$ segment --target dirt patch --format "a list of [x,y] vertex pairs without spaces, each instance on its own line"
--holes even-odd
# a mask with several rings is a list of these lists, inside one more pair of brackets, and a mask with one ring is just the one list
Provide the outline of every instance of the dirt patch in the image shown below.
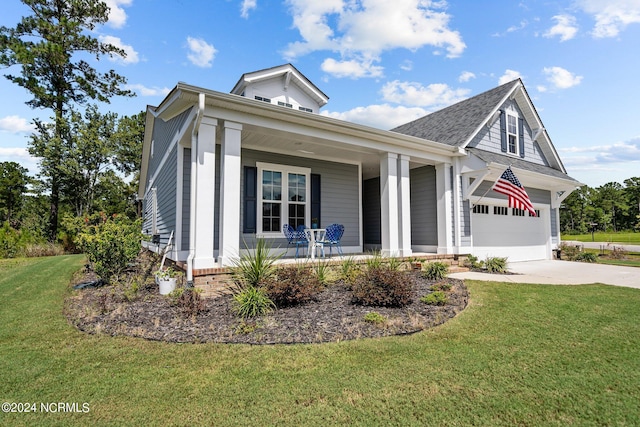
[[[463,282],[456,279],[445,279],[453,286],[447,291],[448,301],[445,306],[431,306],[419,301],[420,297],[431,292],[432,282],[425,280],[418,273],[406,272],[415,275],[417,284],[412,303],[402,308],[369,307],[352,304],[350,290],[340,282],[330,285],[317,296],[316,300],[303,305],[275,310],[268,315],[249,321],[240,320],[232,311],[232,296],[228,295],[204,300],[204,311],[196,315],[186,316],[171,297],[159,295],[157,286],[148,282],[133,294],[122,286],[109,286],[72,291],[65,304],[65,312],[70,322],[82,331],[93,334],[123,335],[161,341],[198,343],[206,342],[259,344],[320,343],[414,333],[446,322],[466,307],[468,302],[468,292]],[[386,322],[375,324],[366,322],[363,317],[369,312],[376,312],[385,317]]]

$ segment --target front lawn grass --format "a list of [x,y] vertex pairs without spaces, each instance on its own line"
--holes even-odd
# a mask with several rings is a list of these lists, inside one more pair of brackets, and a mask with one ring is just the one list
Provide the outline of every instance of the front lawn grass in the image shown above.
[[590,233],[572,235],[574,234],[562,234],[562,240],[565,241],[596,242],[630,244],[640,244],[640,233],[636,232],[619,232],[615,233],[611,232],[595,232],[592,239],[592,234]]
[[77,255],[63,257],[0,261],[0,399],[4,402],[74,402],[90,404],[88,413],[0,413],[0,425],[232,425],[509,425],[640,425],[640,290],[602,285],[572,286],[521,285],[467,281],[471,295],[470,306],[457,317],[439,327],[415,335],[317,345],[269,346],[202,344],[172,344],[122,337],[92,336],[81,333],[68,324],[62,313],[70,276],[85,260]]

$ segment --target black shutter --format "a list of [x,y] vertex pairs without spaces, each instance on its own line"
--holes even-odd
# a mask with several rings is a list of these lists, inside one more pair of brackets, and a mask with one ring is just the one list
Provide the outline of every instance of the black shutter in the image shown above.
[[525,157],[525,151],[524,130],[524,121],[522,118],[518,118],[519,145],[520,157],[523,158]]
[[255,234],[257,232],[256,228],[257,208],[257,167],[244,166],[244,199],[243,222],[243,233]]
[[320,229],[321,225],[321,178],[319,174],[310,174],[311,184],[311,224],[313,227],[314,219],[317,219],[317,225]]
[[503,152],[507,152],[507,132],[506,119],[506,115],[504,110],[500,110],[500,123],[501,145],[501,151]]

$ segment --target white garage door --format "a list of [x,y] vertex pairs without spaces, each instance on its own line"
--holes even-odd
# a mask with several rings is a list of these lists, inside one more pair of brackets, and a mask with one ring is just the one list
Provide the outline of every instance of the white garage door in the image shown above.
[[548,232],[549,217],[546,210],[542,210],[539,217],[531,217],[528,212],[519,211],[503,206],[477,205],[472,215],[473,253],[482,260],[488,256],[507,257],[509,261],[520,261],[546,259],[550,258],[550,250],[547,243],[549,239]]

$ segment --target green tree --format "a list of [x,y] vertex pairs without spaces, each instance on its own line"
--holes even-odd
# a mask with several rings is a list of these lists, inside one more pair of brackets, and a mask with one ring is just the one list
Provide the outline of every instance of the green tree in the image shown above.
[[596,189],[595,203],[597,207],[600,207],[608,218],[607,224],[610,224],[614,232],[618,231],[620,227],[624,228],[625,220],[629,207],[627,202],[627,198],[622,185],[616,182],[610,182]]
[[51,109],[55,115],[51,133],[42,139],[43,144],[30,147],[30,153],[42,158],[51,156],[41,164],[41,173],[48,178],[50,197],[49,239],[55,239],[58,225],[58,211],[61,187],[59,165],[64,153],[63,147],[69,136],[69,111],[73,104],[83,105],[90,99],[108,103],[110,98],[117,95],[132,96],[131,92],[121,89],[127,80],[112,70],[105,73],[100,73],[79,56],[89,54],[98,59],[104,55],[125,57],[125,52],[113,45],[101,42],[90,34],[97,26],[107,22],[109,9],[104,2],[96,0],[21,0],[33,11],[32,15],[23,17],[15,28],[0,27],[0,65],[8,67],[21,66],[21,75],[5,74],[7,79],[27,90],[33,97],[26,103],[33,108]]
[[15,162],[0,162],[0,211],[4,221],[11,222],[13,216],[21,207],[23,199],[23,195],[27,190],[27,186],[30,180],[27,174],[28,170]]
[[634,228],[640,231],[640,177],[632,177],[624,180],[625,189],[624,190],[627,195],[628,200],[629,204],[629,218],[631,223],[629,228]]
[[90,105],[83,116],[76,112],[71,112],[71,133],[66,145],[65,158],[61,166],[62,172],[61,182],[63,194],[74,209],[75,215],[79,216],[91,213],[97,184],[101,178],[111,167],[111,160],[115,152],[113,135],[115,131],[116,113],[101,114],[95,105]]

